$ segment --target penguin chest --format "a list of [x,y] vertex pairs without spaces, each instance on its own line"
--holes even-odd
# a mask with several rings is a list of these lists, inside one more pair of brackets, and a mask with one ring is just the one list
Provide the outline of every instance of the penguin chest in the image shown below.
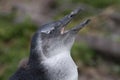
[[44,66],[47,72],[46,73],[47,76],[50,77],[49,80],[77,80],[78,78],[77,66],[76,65],[72,59],[70,55],[62,54],[58,54],[60,55],[57,55],[48,59],[44,61]]

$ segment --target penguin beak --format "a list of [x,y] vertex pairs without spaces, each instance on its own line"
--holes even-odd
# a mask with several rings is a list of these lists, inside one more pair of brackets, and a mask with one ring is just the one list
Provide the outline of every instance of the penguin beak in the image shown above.
[[60,34],[71,33],[73,33],[74,34],[79,32],[80,30],[81,29],[87,25],[90,21],[90,19],[88,19],[78,25],[71,29],[67,31],[66,32],[64,28],[67,26],[67,25],[74,17],[75,16],[81,11],[83,10],[81,8],[77,8],[79,9],[76,9],[70,13],[70,14],[66,16],[62,19],[60,20],[61,24],[62,25],[58,27],[60,31]]

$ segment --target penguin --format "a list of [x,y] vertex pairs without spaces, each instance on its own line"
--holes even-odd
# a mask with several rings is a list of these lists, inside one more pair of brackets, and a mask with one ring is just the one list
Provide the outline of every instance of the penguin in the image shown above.
[[28,61],[22,68],[22,66],[8,79],[11,80],[78,80],[78,73],[77,66],[73,60],[71,56],[70,51],[72,47],[73,43],[74,45],[75,38],[77,34],[80,30],[81,29],[89,23],[90,19],[88,19],[84,21],[78,25],[74,27],[71,29],[65,31],[64,29],[67,25],[75,16],[76,15],[81,11],[81,8],[79,8],[72,11],[72,12],[61,19],[53,22],[51,22],[41,26],[34,34],[31,41],[30,54]]

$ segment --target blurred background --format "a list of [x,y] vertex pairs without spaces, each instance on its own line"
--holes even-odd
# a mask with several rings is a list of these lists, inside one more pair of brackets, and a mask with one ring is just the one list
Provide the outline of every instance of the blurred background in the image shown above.
[[78,24],[82,21],[88,18],[92,19],[91,23],[85,28],[81,30],[71,51],[72,52],[72,56],[78,66],[79,70],[79,79],[82,80],[120,80],[120,27],[120,0],[0,0],[0,80],[7,80],[16,70],[19,66],[19,62],[20,63],[22,59],[24,59],[28,58],[31,38],[33,34],[37,29],[37,28],[46,23],[49,22],[60,19],[61,18],[72,11],[74,9],[78,7],[80,7],[84,9],[84,11],[79,14],[68,26],[68,28],[70,28]]

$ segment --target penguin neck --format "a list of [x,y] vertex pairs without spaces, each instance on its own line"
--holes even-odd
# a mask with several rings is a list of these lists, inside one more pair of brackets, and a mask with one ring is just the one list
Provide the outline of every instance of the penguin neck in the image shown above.
[[41,43],[39,39],[39,34],[38,36],[37,34],[33,36],[31,43],[30,53],[29,60],[29,64],[40,64],[42,60],[43,61],[45,58],[45,57],[43,53],[43,51],[39,44]]
[[65,48],[64,44],[62,44],[56,47],[54,47],[55,45],[54,46],[55,42],[52,46],[51,44],[52,49],[51,47],[50,50],[46,52],[44,51],[47,51],[42,48],[42,41],[39,34],[37,33],[36,32],[32,39],[31,44],[30,52],[29,63],[27,64],[36,65],[41,64],[41,62],[49,58],[52,58],[56,56],[57,55],[58,56],[62,54],[65,55],[70,55],[71,46],[69,49],[67,45]]

